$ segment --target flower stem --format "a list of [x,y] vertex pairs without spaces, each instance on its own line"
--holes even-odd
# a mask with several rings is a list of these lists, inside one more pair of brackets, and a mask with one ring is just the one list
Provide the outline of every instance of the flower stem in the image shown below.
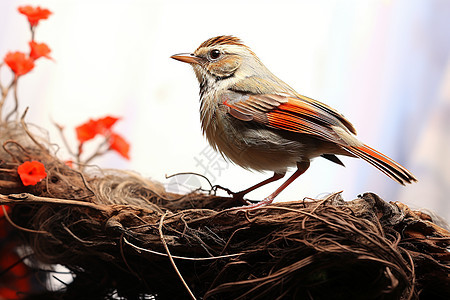
[[104,150],[101,149],[108,145],[108,138],[104,138],[106,139],[101,143],[100,144],[97,148],[95,152],[83,162],[83,164],[87,164],[95,158],[99,156],[101,156],[108,152],[110,149],[108,148]]
[[64,127],[60,125],[55,122],[52,123],[55,125],[59,132],[64,145],[66,149],[72,157],[78,158],[76,161],[77,162],[79,162],[79,158],[79,154],[75,154],[75,153],[70,146],[63,131],[64,131]]
[[10,112],[8,114],[5,119],[5,122],[7,122],[11,116],[12,116],[15,112],[17,117],[18,104],[17,87],[18,81],[18,77],[16,77],[12,84],[14,99],[14,109]]
[[[6,87],[1,84],[1,81],[0,84],[1,97],[0,100],[0,124],[4,123],[2,116],[3,111],[3,107],[7,97],[11,88],[16,84],[18,78],[14,73],[14,77],[10,84]],[[3,63],[0,63],[0,72],[3,65]],[[17,95],[15,92],[15,96],[17,102]],[[8,119],[5,119],[5,123],[6,121]]]
[[34,41],[35,39],[35,29],[36,27],[31,25],[30,23],[31,38],[31,41]]

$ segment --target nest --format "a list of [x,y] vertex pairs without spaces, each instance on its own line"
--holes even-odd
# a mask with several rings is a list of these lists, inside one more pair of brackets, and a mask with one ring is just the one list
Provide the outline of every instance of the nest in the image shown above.
[[[344,201],[339,193],[318,200],[308,199],[274,204],[252,210],[241,209],[232,198],[197,191],[184,195],[169,194],[159,183],[145,179],[131,172],[90,168],[80,171],[69,167],[55,156],[55,148],[42,133],[31,133],[26,125],[12,122],[3,126],[0,136],[3,147],[0,151],[0,203],[12,206],[13,210],[8,219],[21,232],[24,245],[30,249],[34,261],[42,264],[66,266],[74,275],[74,280],[61,291],[44,293],[46,299],[270,299],[449,299],[450,233],[434,223],[430,216],[410,209],[402,203],[387,203],[372,193],[366,193],[352,201]],[[32,187],[24,187],[16,174],[17,166],[26,160],[38,160],[44,164],[48,175],[45,180]],[[27,295],[27,299],[42,299],[41,295]]]

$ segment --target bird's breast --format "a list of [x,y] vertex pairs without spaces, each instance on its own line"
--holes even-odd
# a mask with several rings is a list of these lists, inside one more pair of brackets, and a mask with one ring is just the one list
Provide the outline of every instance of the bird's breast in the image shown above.
[[252,122],[247,122],[236,119],[228,114],[226,106],[218,104],[216,107],[202,105],[201,114],[203,132],[211,146],[234,163],[244,168],[259,171],[265,171],[284,172],[289,167],[295,166],[296,162],[300,161],[304,154],[304,143],[300,140],[283,137],[278,131]]

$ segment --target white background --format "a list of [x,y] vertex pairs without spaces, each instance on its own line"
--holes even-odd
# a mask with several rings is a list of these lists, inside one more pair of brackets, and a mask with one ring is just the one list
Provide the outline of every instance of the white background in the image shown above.
[[[60,143],[57,132],[53,129],[52,120],[65,126],[68,139],[75,142],[72,128],[91,118],[98,118],[108,114],[123,117],[115,128],[132,143],[131,161],[125,161],[112,152],[96,162],[99,166],[133,170],[166,184],[165,174],[190,171],[208,175],[216,183],[238,191],[272,175],[249,172],[232,165],[221,171],[214,169],[214,163],[225,164],[220,160],[206,158],[207,144],[201,133],[199,119],[198,84],[190,67],[169,58],[172,54],[192,51],[202,42],[212,36],[230,34],[241,38],[261,59],[271,71],[302,94],[322,101],[342,112],[356,126],[361,140],[398,161],[419,177],[419,183],[405,187],[399,185],[362,160],[343,158],[346,169],[318,157],[312,164],[311,168],[280,195],[278,200],[295,200],[307,197],[321,197],[328,193],[344,190],[344,198],[350,200],[367,191],[374,191],[387,201],[399,200],[411,205],[432,209],[450,220],[450,163],[450,2],[445,0],[339,1],[170,1],[54,0],[28,1],[0,0],[0,57],[10,51],[28,51],[29,30],[26,18],[17,12],[17,6],[26,4],[39,5],[52,11],[53,15],[37,27],[36,42],[46,42],[51,48],[54,61],[39,60],[34,70],[19,80],[20,109],[30,106],[27,120],[49,130],[53,141]],[[249,194],[252,199],[264,198],[278,186],[280,181]],[[1,72],[4,85],[10,73],[4,67]],[[66,160],[68,154],[61,151],[60,157]]]

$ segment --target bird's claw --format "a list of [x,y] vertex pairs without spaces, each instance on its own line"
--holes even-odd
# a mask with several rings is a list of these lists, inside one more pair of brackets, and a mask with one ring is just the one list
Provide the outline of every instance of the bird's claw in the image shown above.
[[229,189],[220,185],[215,185],[211,187],[211,193],[213,193],[215,195],[217,191],[218,190],[220,189],[226,192],[230,195],[231,195],[234,193]]
[[211,191],[215,193],[218,189],[220,189],[224,191],[233,198],[233,200],[240,203],[244,205],[252,205],[253,203],[251,201],[244,199],[244,195],[247,194],[242,191],[240,192],[234,192],[227,188],[219,185],[214,185],[211,189]]
[[248,200],[244,199],[244,195],[247,193],[239,192],[233,192],[230,194],[235,201],[245,205],[252,205],[252,202]]

